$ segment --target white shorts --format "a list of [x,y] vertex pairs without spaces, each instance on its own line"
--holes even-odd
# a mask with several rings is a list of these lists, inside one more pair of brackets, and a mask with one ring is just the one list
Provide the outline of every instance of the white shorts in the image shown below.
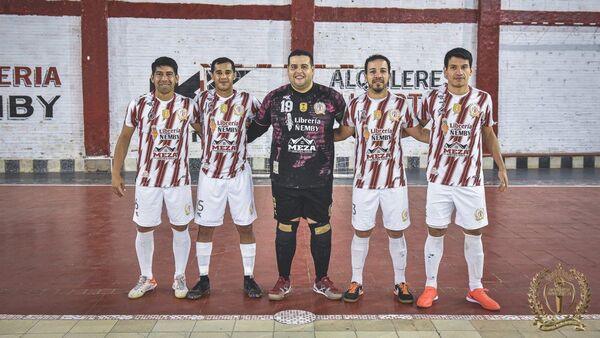
[[478,229],[487,225],[488,221],[486,207],[484,186],[474,186],[470,187],[450,186],[444,185],[437,183],[429,183],[427,191],[426,216],[426,222],[428,226],[435,228],[447,228],[451,221],[451,217],[455,207],[456,213],[455,223],[465,229],[470,230]]
[[246,162],[246,167],[232,179],[219,179],[207,177],[201,169],[199,174],[196,211],[194,223],[204,226],[218,226],[223,224],[225,208],[228,201],[233,222],[237,225],[243,226],[252,224],[257,218],[254,201],[252,175],[250,167]]
[[194,212],[190,185],[165,188],[136,186],[135,191],[135,207],[133,221],[143,227],[151,227],[158,226],[161,222],[163,199],[165,204],[170,223],[177,226],[186,225],[193,219]]
[[352,197],[352,224],[355,229],[361,231],[367,231],[373,229],[375,224],[377,209],[381,206],[384,228],[394,231],[398,231],[406,229],[410,224],[410,220],[408,208],[408,196],[407,187],[403,187],[383,189],[365,189],[353,188]]

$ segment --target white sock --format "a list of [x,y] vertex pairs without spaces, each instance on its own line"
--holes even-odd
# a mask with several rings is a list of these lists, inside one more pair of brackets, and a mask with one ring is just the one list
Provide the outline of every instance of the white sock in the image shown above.
[[389,250],[392,260],[394,271],[394,279],[396,285],[406,281],[405,276],[405,272],[407,260],[407,250],[406,241],[404,236],[398,238],[393,238],[389,237]]
[[426,281],[426,286],[437,288],[437,276],[439,268],[440,263],[443,255],[444,245],[444,236],[435,237],[428,234],[424,247],[425,267],[427,280]]
[[209,267],[212,250],[212,242],[196,242],[196,252],[199,271],[200,276],[207,276],[209,272]]
[[352,281],[361,284],[363,283],[363,270],[365,261],[368,253],[369,247],[369,237],[364,238],[358,237],[355,233],[351,243],[351,252],[352,274]]
[[470,291],[472,290],[483,287],[481,280],[483,275],[484,255],[482,240],[481,235],[477,236],[465,234],[464,247],[464,253],[468,269]]
[[184,275],[188,260],[191,245],[191,241],[189,233],[187,229],[183,231],[178,231],[172,228],[173,236],[173,249],[175,264],[175,277],[179,275]]
[[136,237],[135,244],[136,252],[140,269],[141,275],[151,279],[153,278],[152,268],[152,264],[154,247],[154,240],[153,231],[143,232],[138,231]]
[[256,243],[249,244],[240,244],[240,247],[244,272],[244,276],[253,276],[253,271],[255,262],[256,250]]

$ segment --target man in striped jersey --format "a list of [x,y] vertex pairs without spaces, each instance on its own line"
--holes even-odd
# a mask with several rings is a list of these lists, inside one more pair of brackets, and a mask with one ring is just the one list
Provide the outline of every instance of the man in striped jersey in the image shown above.
[[188,299],[197,299],[210,293],[209,266],[212,249],[212,238],[215,227],[222,225],[226,205],[229,201],[230,212],[240,237],[240,245],[244,274],[244,291],[250,298],[258,298],[262,296],[262,291],[253,278],[256,244],[252,224],[257,217],[254,204],[252,174],[247,158],[246,139],[246,128],[259,109],[260,102],[247,92],[234,90],[235,70],[234,62],[230,58],[222,57],[214,60],[211,64],[212,78],[216,89],[201,92],[196,99],[199,109],[193,126],[200,136],[202,144],[201,166],[199,174],[195,222],[199,228],[197,236],[196,251],[200,277],[197,283],[188,293]]
[[407,250],[406,242],[403,232],[410,224],[408,205],[408,196],[402,157],[401,139],[403,131],[426,144],[429,140],[429,130],[423,128],[410,110],[411,105],[407,101],[406,97],[392,94],[388,89],[390,74],[390,60],[382,55],[373,55],[365,60],[365,69],[368,86],[367,92],[353,99],[349,104],[340,127],[334,131],[336,141],[344,140],[350,136],[355,135],[355,171],[352,198],[352,225],[355,231],[351,245],[352,281],[342,299],[347,302],[356,302],[363,293],[363,269],[369,246],[369,238],[375,225],[377,209],[381,206],[384,224],[389,238],[389,248],[394,270],[394,294],[401,303],[411,304],[414,300],[405,278]]
[[177,298],[185,298],[188,290],[186,284],[185,273],[191,242],[188,232],[188,224],[193,218],[193,209],[188,162],[188,143],[189,127],[196,113],[197,108],[193,100],[175,93],[174,90],[179,79],[177,62],[167,57],[161,57],[153,61],[151,79],[154,89],[132,101],[128,107],[123,127],[115,148],[112,172],[112,186],[114,193],[121,197],[125,194],[124,180],[120,174],[132,136],[135,132],[139,140],[134,212],[133,221],[138,225],[135,246],[141,274],[137,283],[127,296],[132,299],[142,297],[145,293],[156,288],[157,283],[153,275],[152,264],[154,245],[154,230],[161,222],[161,213],[164,200],[173,232],[173,251],[175,259],[175,273],[172,287]]
[[466,297],[467,301],[480,304],[484,309],[495,311],[500,309],[500,305],[487,295],[481,281],[483,273],[484,254],[481,236],[482,230],[488,223],[483,181],[482,158],[482,142],[492,152],[493,158],[499,169],[500,191],[507,190],[508,180],[498,141],[493,130],[493,113],[491,95],[468,85],[472,72],[472,54],[463,48],[454,48],[447,53],[444,60],[444,75],[447,80],[447,84],[429,91],[423,96],[418,117],[423,125],[432,120],[427,173],[428,184],[426,214],[428,233],[424,249],[426,274],[427,278],[424,292],[417,301],[417,307],[429,308],[438,297],[437,288],[437,275],[443,252],[443,241],[452,213],[456,209],[455,223],[463,228],[464,236],[464,253],[467,263],[469,279],[469,291]]

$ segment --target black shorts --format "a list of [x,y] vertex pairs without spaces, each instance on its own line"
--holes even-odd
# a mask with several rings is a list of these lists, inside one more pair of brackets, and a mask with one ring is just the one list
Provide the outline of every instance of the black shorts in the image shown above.
[[272,189],[274,213],[274,218],[280,222],[285,223],[293,219],[300,217],[307,219],[311,219],[317,222],[329,223],[331,213],[331,206],[333,201],[332,196],[332,183],[325,186],[310,188],[301,188],[303,189],[285,187],[273,184]]

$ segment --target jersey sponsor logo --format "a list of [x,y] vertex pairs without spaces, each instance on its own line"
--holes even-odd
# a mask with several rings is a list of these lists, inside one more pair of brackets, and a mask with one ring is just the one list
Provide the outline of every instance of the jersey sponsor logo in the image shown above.
[[475,104],[472,104],[468,107],[469,115],[474,118],[476,118],[480,116],[481,109],[479,105],[474,103]]
[[300,116],[298,116],[292,119],[291,113],[286,116],[286,123],[288,127],[288,130],[302,131],[315,132],[319,130],[319,126],[322,121],[317,118],[307,118]]
[[220,120],[218,121],[217,122],[218,132],[221,133],[237,133],[238,131],[238,122],[234,121],[224,121]]
[[215,133],[213,132],[216,130],[217,126],[217,125],[215,121],[214,117],[211,116],[210,119],[209,126],[211,130],[211,132]]
[[451,123],[448,125],[449,129],[450,136],[455,136],[459,137],[462,136],[469,137],[471,134],[471,124]]
[[452,143],[448,143],[444,144],[443,153],[445,155],[453,157],[465,157],[469,155],[470,151],[468,144],[462,144],[458,142],[454,142]]
[[369,161],[377,161],[390,160],[392,157],[392,155],[388,148],[379,147],[375,147],[375,148],[367,150],[366,159]]
[[387,141],[391,139],[392,129],[390,128],[372,128],[370,131],[371,139],[374,141]]
[[297,153],[311,153],[316,152],[317,148],[314,140],[308,139],[304,137],[299,137],[301,138],[294,139],[290,139],[288,143],[288,152]]
[[460,103],[455,103],[452,108],[454,113],[457,114],[459,114],[462,109],[462,107]]
[[286,118],[286,125],[288,129],[288,131],[291,131],[293,127],[293,119],[291,113],[287,113]]
[[444,135],[446,135],[448,132],[449,128],[447,119],[443,119],[441,125],[441,129]]
[[376,121],[377,120],[381,119],[382,115],[382,111],[378,109],[373,112],[373,117]]
[[176,147],[171,147],[167,145],[164,145],[160,147],[155,147],[153,153],[153,158],[159,160],[173,160],[178,158],[178,154],[176,150]]
[[220,111],[223,113],[227,113],[228,109],[228,108],[227,104],[224,104],[224,103],[220,105]]
[[171,115],[171,113],[169,109],[164,109],[161,114],[162,114],[163,119],[168,119]]
[[159,132],[160,140],[162,141],[179,140],[180,138],[180,132],[181,130],[177,128],[178,129],[160,129]]
[[237,152],[237,147],[234,141],[232,141],[225,139],[222,139],[218,140],[214,140],[211,146],[211,150],[214,151],[222,153],[233,153]]
[[306,112],[308,109],[308,103],[306,102],[301,102],[299,105],[299,110],[302,112]]
[[151,129],[151,134],[154,140],[155,139],[157,138],[159,134],[157,129],[156,126],[152,126]]

